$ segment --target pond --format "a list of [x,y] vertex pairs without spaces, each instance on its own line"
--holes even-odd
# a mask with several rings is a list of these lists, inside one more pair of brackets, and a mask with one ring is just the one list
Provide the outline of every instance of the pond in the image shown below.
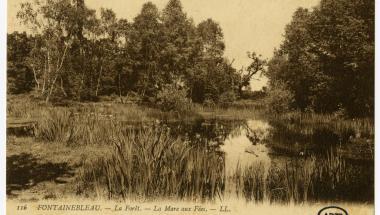
[[86,187],[95,187],[97,194],[102,186],[108,198],[164,198],[176,198],[206,201],[223,200],[239,198],[247,201],[260,202],[300,203],[305,202],[356,202],[373,203],[374,195],[374,168],[373,151],[367,145],[358,143],[357,139],[363,139],[363,134],[356,134],[354,130],[344,129],[322,125],[303,125],[264,119],[240,120],[199,119],[192,121],[177,121],[173,122],[157,121],[148,125],[132,125],[123,124],[107,130],[120,131],[106,136],[112,136],[115,149],[95,162],[89,162],[83,168],[81,177],[85,191]]
[[261,119],[237,121],[209,120],[202,119],[194,122],[165,123],[173,132],[194,145],[205,145],[210,153],[221,154],[224,165],[224,198],[233,198],[240,195],[248,200],[261,201],[265,200],[276,201],[341,201],[372,202],[374,197],[374,161],[370,154],[353,157],[348,151],[356,149],[350,141],[351,132],[338,132],[331,128],[320,126],[298,126],[285,125],[280,122]]

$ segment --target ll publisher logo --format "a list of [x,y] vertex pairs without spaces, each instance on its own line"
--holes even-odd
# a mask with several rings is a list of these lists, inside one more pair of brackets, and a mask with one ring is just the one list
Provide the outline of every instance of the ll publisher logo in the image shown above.
[[344,209],[340,207],[336,206],[330,206],[328,207],[322,208],[318,213],[318,215],[348,215],[348,212]]

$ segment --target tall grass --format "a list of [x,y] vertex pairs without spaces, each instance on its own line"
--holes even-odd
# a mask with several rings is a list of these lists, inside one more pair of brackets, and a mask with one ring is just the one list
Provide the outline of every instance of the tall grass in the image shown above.
[[316,171],[320,180],[328,180],[328,184],[330,185],[332,190],[336,190],[334,189],[347,179],[347,169],[345,160],[342,157],[339,153],[334,153],[332,149],[327,153],[326,159],[321,160],[321,164],[319,167]]
[[39,104],[35,101],[34,101],[28,96],[15,96],[9,95],[7,99],[7,110],[6,115],[7,113],[7,118],[17,118],[30,119],[37,118],[39,115],[40,107],[46,105]]
[[[331,197],[330,193],[324,193],[325,190],[337,191],[336,187],[341,187],[349,184],[349,173],[346,168],[341,156],[335,153],[329,152],[327,159],[317,159],[313,156],[308,158],[296,159],[292,159],[287,161],[282,164],[273,164],[265,174],[265,167],[260,163],[249,166],[243,169],[239,165],[236,169],[232,182],[236,187],[236,193],[237,197],[243,197],[248,201],[261,202],[265,201],[287,203],[301,203],[314,200],[318,200]],[[336,192],[337,196],[345,194]]]
[[111,135],[111,148],[109,153],[105,156],[97,160],[85,162],[81,171],[79,178],[82,185],[82,190],[86,190],[96,188],[97,197],[107,196],[107,198],[152,198],[156,197],[171,198],[183,198],[195,200],[199,200],[212,199],[218,197],[223,192],[224,182],[224,167],[221,156],[210,152],[201,147],[191,147],[188,143],[172,138],[168,130],[161,128],[150,128],[137,131],[125,131],[120,127],[115,127]]
[[345,163],[341,155],[332,151],[327,154],[325,158],[317,161],[314,157],[294,159],[286,162],[280,167],[273,166],[268,170],[261,164],[244,168],[238,165],[232,178],[227,178],[224,161],[224,154],[202,144],[192,144],[171,134],[170,128],[157,124],[149,124],[138,126],[130,126],[114,118],[94,113],[79,114],[67,109],[59,111],[51,110],[44,112],[36,132],[38,138],[44,141],[65,143],[69,145],[94,145],[109,146],[102,157],[89,157],[82,161],[78,177],[78,194],[94,194],[98,197],[105,197],[111,199],[124,198],[178,198],[196,200],[207,200],[222,199],[231,193],[225,193],[226,183],[231,183],[235,186],[234,191],[237,196],[248,201],[261,202],[268,200],[272,202],[291,202],[298,203],[320,198],[319,194],[314,192],[314,186],[327,190],[341,189],[347,182],[348,174]]
[[104,118],[96,114],[76,114],[72,111],[65,109],[57,111],[53,110],[42,111],[42,117],[38,121],[36,129],[35,134],[37,138],[43,141],[52,142],[57,142],[69,144],[74,144],[78,145],[83,144],[92,144],[107,143],[107,136],[109,131],[112,127],[111,119]]
[[370,138],[374,136],[374,120],[371,118],[346,119],[336,115],[332,114],[305,113],[297,111],[287,113],[275,115],[270,115],[273,120],[285,122],[289,124],[296,124],[304,126],[322,127],[322,126],[331,128],[333,130],[341,133],[349,131],[352,131],[353,134],[357,136],[364,136]]
[[232,120],[241,120],[252,119],[256,118],[261,117],[262,113],[262,111],[258,109],[251,108],[239,107],[239,108],[231,106],[232,107],[222,107],[218,106],[210,107],[200,105],[196,105],[195,110],[195,112],[199,113],[203,118],[211,118],[215,119]]
[[[249,201],[260,202],[268,200],[272,202],[290,202],[299,203],[316,199],[323,199],[323,195],[332,195],[339,193],[349,185],[356,184],[349,182],[351,173],[340,154],[331,150],[324,159],[302,158],[285,162],[283,166],[272,165],[269,170],[261,164],[244,168],[238,165],[232,178],[227,178],[223,152],[213,149],[206,145],[190,143],[177,137],[171,133],[170,129],[156,124],[153,119],[167,117],[172,119],[171,113],[164,113],[154,109],[132,105],[112,104],[84,104],[71,107],[56,107],[32,105],[28,108],[28,103],[23,104],[20,102],[8,108],[8,116],[32,118],[38,115],[38,124],[34,133],[38,139],[47,142],[56,142],[71,146],[84,145],[102,146],[102,156],[88,156],[82,161],[77,178],[78,182],[77,194],[86,195],[92,195],[111,199],[124,198],[155,198],[159,197],[176,199],[207,200],[222,199],[231,193],[226,193],[225,185],[231,182],[234,186],[234,194]],[[277,135],[287,139],[295,133],[309,137],[317,134],[316,130],[323,131],[332,129],[338,132],[348,134],[343,136],[354,136],[354,139],[367,138],[373,138],[373,123],[370,119],[348,120],[337,120],[335,116],[307,115],[299,113],[272,117],[286,127]],[[213,118],[246,118],[250,116],[255,116],[257,109],[238,106],[227,108],[213,108],[199,107],[198,111]],[[324,142],[328,143],[325,137]]]
[[246,169],[237,168],[234,175],[234,182],[236,186],[236,193],[239,198],[241,193],[247,201],[263,202],[264,201],[290,203],[288,202],[298,203],[303,202],[308,200],[308,195],[311,191],[312,179],[314,174],[315,164],[315,158],[305,159],[302,163],[295,160],[288,162],[286,162],[284,167],[272,166],[265,174],[265,166],[261,163],[252,165],[245,168]]
[[315,169],[315,157],[310,158],[305,160],[301,163],[297,161],[292,160],[289,166],[287,162],[285,164],[285,182],[287,194],[287,200],[291,202],[304,202],[308,200],[308,195],[311,191],[312,181]]
[[248,201],[263,202],[266,189],[265,188],[266,185],[265,180],[265,172],[263,164],[259,163],[260,164],[249,166],[243,169],[239,164],[237,165],[235,173],[234,173],[232,181],[235,185],[235,190],[237,197],[244,197]]
[[279,150],[289,151],[291,153],[304,153],[306,149],[312,147],[320,149],[324,148],[327,149],[332,146],[337,146],[341,152],[347,157],[360,160],[368,160],[373,159],[374,151],[374,120],[370,118],[350,119],[346,119],[329,114],[303,113],[299,112],[285,113],[287,114],[275,115],[269,117],[270,122],[269,122],[272,127],[271,136],[271,145]]

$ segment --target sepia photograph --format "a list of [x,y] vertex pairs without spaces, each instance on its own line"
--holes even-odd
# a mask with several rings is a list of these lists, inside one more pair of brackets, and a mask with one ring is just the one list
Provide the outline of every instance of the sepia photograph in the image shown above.
[[7,0],[6,71],[6,215],[127,215],[241,215],[245,214],[314,215],[374,215],[375,175],[375,0],[367,0],[102,0]]

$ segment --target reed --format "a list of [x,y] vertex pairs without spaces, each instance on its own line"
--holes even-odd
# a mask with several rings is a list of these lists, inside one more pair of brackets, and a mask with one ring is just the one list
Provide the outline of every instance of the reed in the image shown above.
[[317,175],[319,181],[323,181],[325,183],[324,184],[328,185],[330,190],[336,190],[338,187],[347,182],[349,173],[347,168],[346,163],[341,154],[338,153],[331,149],[326,154],[326,158],[321,160],[319,167],[316,171]]
[[73,124],[70,120],[70,112],[65,110],[63,111],[44,111],[43,116],[39,119],[38,126],[35,132],[36,137],[42,140],[53,142],[67,142],[71,134],[69,133],[73,128]]
[[235,191],[238,198],[242,197],[247,200],[245,201],[263,202],[265,195],[266,190],[265,177],[265,172],[264,165],[261,163],[254,165],[249,166],[243,169],[238,162],[236,170],[233,176],[233,182],[236,186]]
[[37,126],[34,133],[35,133],[37,139],[48,142],[58,142],[66,144],[89,144],[102,142],[98,139],[105,139],[107,134],[106,128],[110,124],[105,120],[100,119],[96,114],[87,114],[86,116],[80,115],[75,115],[74,112],[67,109],[56,110],[56,108],[42,111],[42,117],[38,121]]
[[200,105],[196,105],[195,110],[195,112],[202,116],[204,118],[220,119],[225,120],[237,120],[254,119],[262,116],[262,112],[261,109],[250,108],[244,107],[237,107],[231,106],[225,107],[217,106],[209,107]]
[[215,199],[223,193],[224,179],[224,166],[220,156],[214,153],[211,153],[202,147],[192,147],[188,143],[172,138],[168,129],[164,128],[149,128],[136,131],[125,131],[122,127],[118,126],[113,128],[110,137],[111,146],[110,153],[106,153],[104,157],[83,163],[83,167],[79,176],[79,180],[83,186],[81,190],[91,189],[96,188],[97,197],[104,197],[105,193],[108,199],[117,198],[152,198],[156,197],[169,198],[183,198],[195,200]]
[[302,127],[306,126],[321,127],[326,127],[331,129],[340,133],[347,132],[351,132],[355,136],[361,136],[371,138],[373,138],[374,134],[374,122],[373,118],[360,118],[348,119],[332,114],[305,113],[298,111],[286,113],[283,114],[271,115],[272,120],[277,121],[281,121],[288,124],[293,125],[299,125]]
[[[341,185],[347,177],[347,172],[344,171],[344,165],[340,159],[336,154],[331,154],[327,160],[318,160],[312,156],[308,158],[300,159],[291,159],[280,165],[273,164],[266,174],[264,166],[261,163],[242,168],[238,165],[234,174],[233,182],[236,187],[235,190],[237,197],[242,197],[248,201],[259,202],[268,201],[272,203],[291,203],[298,204],[318,199],[322,199],[318,192],[314,192],[317,185],[319,189],[335,189],[332,187]],[[326,180],[326,177],[332,177],[331,182],[329,181],[321,186],[321,180]]]
[[287,199],[288,201],[296,203],[305,202],[308,200],[308,196],[311,191],[311,188],[313,177],[315,170],[315,157],[310,158],[302,161],[298,160],[294,160],[285,163],[285,180]]
[[[84,157],[78,166],[77,185],[77,193],[81,195],[92,195],[99,198],[118,199],[142,198],[147,199],[161,198],[178,199],[189,199],[199,201],[222,199],[231,194],[225,185],[234,184],[233,194],[250,202],[266,202],[301,203],[306,201],[324,199],[320,195],[332,196],[336,193],[343,193],[346,185],[358,184],[349,177],[353,174],[338,151],[330,151],[322,158],[317,160],[312,156],[307,158],[298,156],[279,165],[272,165],[269,169],[262,164],[257,164],[243,168],[238,165],[232,178],[226,176],[224,153],[202,142],[191,142],[177,134],[174,127],[170,128],[158,123],[153,119],[174,118],[173,113],[164,113],[155,109],[128,104],[115,104],[95,103],[79,104],[68,107],[59,107],[31,105],[29,110],[26,104],[18,104],[8,108],[8,115],[20,117],[38,117],[38,124],[34,133],[37,139],[43,142],[55,142],[58,147],[63,146],[68,151],[82,150],[82,148],[96,148],[98,155]],[[273,116],[271,126],[276,127],[278,133],[271,132],[271,140],[275,140],[276,135],[295,145],[282,144],[286,147],[300,151],[304,150],[303,145],[298,143],[317,141],[318,144],[329,144],[337,139],[342,142],[373,138],[373,125],[371,119],[346,120],[340,121],[332,116],[322,117],[322,115],[297,113],[292,115]],[[223,108],[219,107],[207,108],[202,106],[198,109],[202,116],[214,118],[245,118],[249,115],[255,115],[257,110],[241,106]],[[331,134],[331,140],[327,138]]]
[[[320,200],[327,196],[335,196],[339,197],[344,194],[341,188],[354,183],[349,177],[349,173],[344,161],[340,155],[334,152],[329,152],[326,159],[317,159],[313,156],[307,158],[295,159],[291,159],[283,163],[273,164],[266,173],[263,164],[256,164],[243,168],[238,165],[234,174],[233,182],[236,187],[235,190],[237,197],[242,197],[248,201],[259,202],[268,201],[271,203],[289,203],[298,204],[315,200]],[[332,194],[337,191],[336,195]]]
[[8,96],[7,101],[7,111],[6,113],[8,118],[16,118],[29,119],[36,118],[39,116],[40,106],[47,106],[45,105],[41,105],[34,101],[30,98],[27,96]]

